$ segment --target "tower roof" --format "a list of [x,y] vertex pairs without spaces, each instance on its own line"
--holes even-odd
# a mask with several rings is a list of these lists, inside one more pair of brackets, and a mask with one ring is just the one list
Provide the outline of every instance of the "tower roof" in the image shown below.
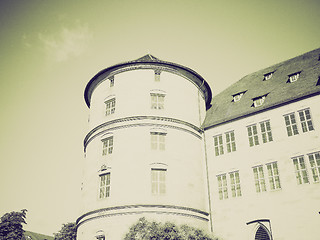
[[[309,97],[320,94],[320,48],[304,54],[253,73],[244,77],[223,91],[212,99],[212,106],[207,112],[203,126],[205,129],[250,115],[283,105]],[[264,97],[262,106],[255,106],[252,101]],[[297,79],[289,79],[296,75]],[[235,101],[236,94],[240,98]]]
[[194,83],[202,92],[205,98],[206,106],[208,110],[211,102],[212,94],[210,87],[206,81],[198,73],[191,69],[187,67],[174,63],[166,61],[161,60],[157,58],[150,54],[147,54],[142,57],[135,60],[130,61],[117,64],[102,70],[99,72],[90,80],[85,89],[84,95],[87,106],[90,107],[90,101],[92,93],[96,86],[107,78],[119,73],[132,70],[141,69],[155,69],[160,67],[165,71],[169,71],[186,77]]

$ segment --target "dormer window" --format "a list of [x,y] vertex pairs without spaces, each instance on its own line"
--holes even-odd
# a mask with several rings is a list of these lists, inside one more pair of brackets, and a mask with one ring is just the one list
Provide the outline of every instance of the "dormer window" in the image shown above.
[[266,96],[265,94],[264,96],[262,96],[252,99],[253,101],[253,107],[259,107],[260,106],[264,103]]
[[273,74],[273,72],[270,72],[264,75],[264,81],[267,80],[271,79]]
[[292,83],[293,82],[297,81],[299,77],[301,72],[296,72],[298,73],[295,73],[287,76],[289,77],[288,82]]
[[237,102],[240,101],[241,97],[243,96],[246,91],[242,92],[240,92],[236,94],[233,95],[233,102]]

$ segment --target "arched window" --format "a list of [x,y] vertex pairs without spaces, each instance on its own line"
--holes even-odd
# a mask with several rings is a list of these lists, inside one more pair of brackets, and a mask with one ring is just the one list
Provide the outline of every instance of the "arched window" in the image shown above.
[[255,240],[270,240],[269,234],[267,230],[267,229],[260,225],[257,230],[255,236]]

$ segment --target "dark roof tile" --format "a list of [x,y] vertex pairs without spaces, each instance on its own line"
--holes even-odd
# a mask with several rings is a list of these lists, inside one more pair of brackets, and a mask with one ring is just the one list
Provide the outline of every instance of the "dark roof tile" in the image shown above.
[[[320,74],[320,61],[318,60],[320,52],[320,48],[302,55],[274,65],[248,75],[244,77],[213,98],[212,101],[212,106],[207,112],[203,127],[205,129],[230,121],[252,114],[253,114],[303,98],[316,94],[320,94],[319,78]],[[252,107],[253,99],[263,95],[267,95],[262,106],[256,107]],[[292,83],[288,82],[289,75],[297,72],[301,72],[298,80]],[[233,101],[233,97],[236,93],[247,91],[241,98],[241,100],[236,102]],[[264,75],[273,71],[272,77],[268,80],[264,80]]]

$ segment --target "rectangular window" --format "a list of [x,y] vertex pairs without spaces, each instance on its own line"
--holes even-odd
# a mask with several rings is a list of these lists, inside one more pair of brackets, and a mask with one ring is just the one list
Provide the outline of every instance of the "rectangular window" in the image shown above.
[[99,197],[100,199],[109,197],[110,195],[110,173],[105,173],[107,174],[100,175],[100,182],[99,193]]
[[158,94],[152,93],[151,96],[151,109],[164,109],[164,99],[165,95],[163,94]]
[[157,149],[161,150],[165,150],[165,139],[166,133],[158,132],[152,132],[150,133],[151,137],[151,149],[153,150],[157,150]]
[[295,118],[295,114],[293,113],[289,113],[291,114],[284,115],[285,122],[288,136],[296,135],[299,134],[296,121]]
[[155,70],[155,76],[154,74],[155,78],[155,81],[158,82],[160,81],[160,76],[161,70]]
[[109,115],[114,113],[115,111],[115,98],[113,98],[105,102],[106,106],[106,115]]
[[266,187],[264,175],[263,167],[262,165],[260,166],[254,167],[253,170],[255,182],[256,192],[264,192],[266,191]]
[[308,153],[309,161],[313,178],[313,182],[319,182],[320,172],[320,152],[315,152],[317,153],[309,154]]
[[232,197],[237,197],[241,196],[241,191],[240,182],[239,171],[237,171],[229,173],[231,187]]
[[250,147],[257,145],[259,145],[259,142],[257,128],[256,123],[255,125],[252,125],[247,127],[249,142]]
[[311,114],[309,109],[303,109],[305,110],[298,111],[300,119],[302,130],[304,132],[310,131],[314,130],[313,124],[312,123]]
[[114,85],[114,76],[108,78],[110,81],[110,87],[113,87]]
[[260,122],[260,126],[262,137],[263,143],[267,143],[268,142],[273,141],[271,129],[270,122],[268,119],[268,121]]
[[227,183],[226,174],[222,174],[222,175],[217,176],[218,184],[219,198],[220,200],[225,199],[229,198],[228,197]]
[[235,136],[234,131],[230,131],[230,132],[225,133],[226,138],[227,150],[228,153],[235,151],[236,151],[236,149]]
[[103,150],[102,155],[108,155],[112,154],[113,150],[113,136],[106,138],[102,140],[103,144]]
[[224,154],[223,146],[223,142],[222,135],[216,135],[218,136],[214,136],[214,141],[215,155],[218,156]]
[[296,176],[297,182],[299,185],[305,183],[309,183],[307,171],[303,156],[298,156],[300,157],[296,157],[292,158],[295,169]]
[[280,189],[281,189],[279,173],[278,169],[277,162],[273,162],[266,165],[267,167],[269,178],[269,182],[271,190]]
[[157,195],[162,195],[166,193],[166,169],[151,169],[151,188],[152,194]]

